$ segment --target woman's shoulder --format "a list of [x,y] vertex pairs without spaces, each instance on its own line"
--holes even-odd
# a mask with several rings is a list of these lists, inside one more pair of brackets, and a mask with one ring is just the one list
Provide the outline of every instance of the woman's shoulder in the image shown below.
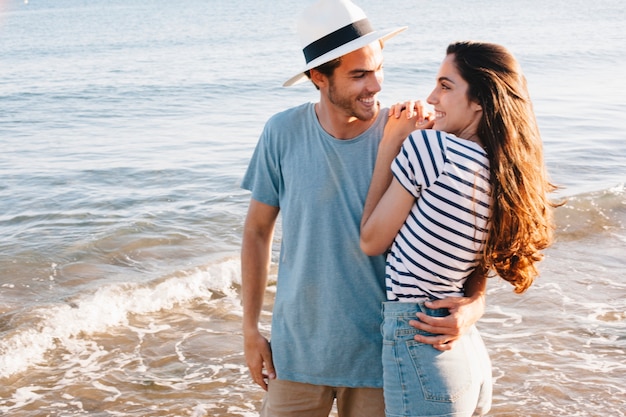
[[437,130],[421,130],[423,141],[427,142],[432,147],[438,147],[446,154],[451,151],[463,154],[470,154],[486,158],[487,154],[480,144],[474,141],[459,137],[451,133]]
[[448,133],[442,131],[429,129],[431,130],[417,130],[411,133],[411,134],[407,139],[407,143],[408,143],[419,152],[420,149],[426,148],[432,151],[439,149],[444,152],[445,150]]
[[411,135],[414,141],[418,142],[424,142],[443,143],[449,135],[454,136],[446,132],[438,130],[428,129],[422,129],[424,130],[418,130],[414,131]]

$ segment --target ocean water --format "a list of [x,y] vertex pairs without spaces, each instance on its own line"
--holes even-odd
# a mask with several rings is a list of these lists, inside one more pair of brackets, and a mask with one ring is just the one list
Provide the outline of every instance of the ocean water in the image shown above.
[[[284,88],[280,85],[304,64],[295,32],[295,18],[310,1],[194,0],[0,0],[0,401],[0,416],[255,416],[264,393],[249,379],[242,355],[239,255],[242,227],[249,195],[238,187],[265,120],[275,112],[317,97],[311,85]],[[490,352],[496,379],[492,416],[626,416],[626,104],[625,3],[620,0],[478,1],[451,0],[446,2],[360,0],[376,27],[410,26],[385,46],[385,83],[380,98],[384,105],[428,95],[447,43],[465,38],[503,43],[518,57],[526,74],[544,140],[546,160],[553,181],[561,186],[555,197],[568,200],[557,212],[557,240],[541,265],[542,277],[521,297],[496,278],[489,282],[486,314],[478,324]],[[262,327],[268,332],[274,286],[269,287]]]

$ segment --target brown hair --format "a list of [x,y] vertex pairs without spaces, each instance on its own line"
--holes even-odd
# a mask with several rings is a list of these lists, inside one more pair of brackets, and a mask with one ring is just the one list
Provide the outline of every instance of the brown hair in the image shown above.
[[[335,69],[339,67],[341,63],[341,57],[339,57],[323,64],[315,68],[314,69],[324,75],[328,78],[332,78],[334,74]],[[305,75],[311,80],[310,70],[306,70]],[[319,91],[319,87],[313,82],[313,83]]]
[[480,104],[484,110],[476,133],[485,147],[489,157],[492,188],[492,210],[489,230],[483,256],[482,267],[493,270],[501,277],[512,284],[516,293],[521,293],[528,289],[538,275],[536,263],[544,257],[541,252],[553,242],[553,208],[559,205],[549,201],[548,196],[556,187],[549,181],[543,159],[542,142],[524,76],[517,61],[507,49],[497,44],[470,42],[460,42],[448,45],[447,54],[453,54],[455,64],[462,77],[469,85],[468,98]]

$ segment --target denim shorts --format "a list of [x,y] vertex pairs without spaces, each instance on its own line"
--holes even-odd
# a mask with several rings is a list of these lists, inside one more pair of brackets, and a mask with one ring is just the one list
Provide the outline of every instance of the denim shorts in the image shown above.
[[490,410],[492,395],[491,363],[487,351],[480,335],[474,326],[447,351],[438,351],[430,345],[417,342],[413,339],[416,334],[432,335],[409,326],[409,320],[417,320],[415,313],[422,312],[431,316],[446,316],[450,313],[445,309],[430,310],[421,303],[385,302],[382,309],[383,321],[381,327],[383,338],[383,370],[385,409],[387,417],[407,417],[436,416],[441,417],[480,416],[485,414]]

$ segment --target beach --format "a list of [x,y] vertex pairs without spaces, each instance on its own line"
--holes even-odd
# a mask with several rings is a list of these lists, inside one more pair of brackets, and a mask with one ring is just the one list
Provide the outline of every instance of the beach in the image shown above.
[[[294,23],[306,2],[234,0],[230,2],[142,0],[91,2],[80,0],[0,0],[0,179],[0,414],[13,417],[126,416],[257,416],[264,392],[251,381],[244,361],[241,332],[240,249],[243,224],[250,196],[239,186],[265,121],[275,113],[318,97],[310,84],[285,89],[280,85],[304,65]],[[365,0],[358,2],[379,28],[409,25],[409,30],[385,44],[385,82],[379,98],[384,107],[406,99],[425,98],[433,87],[437,68],[450,41],[472,39],[503,43],[517,56],[525,73],[544,142],[544,151],[550,177],[560,187],[553,197],[567,202],[556,211],[556,239],[540,266],[541,275],[527,293],[518,296],[499,278],[489,279],[486,314],[477,324],[491,356],[495,381],[492,417],[626,416],[626,259],[626,80],[623,76],[626,6],[619,0],[601,0],[593,4],[576,1],[446,2],[403,2],[395,4]],[[269,283],[261,326],[269,337],[275,284]],[[275,236],[273,260],[279,259],[280,226]]]

